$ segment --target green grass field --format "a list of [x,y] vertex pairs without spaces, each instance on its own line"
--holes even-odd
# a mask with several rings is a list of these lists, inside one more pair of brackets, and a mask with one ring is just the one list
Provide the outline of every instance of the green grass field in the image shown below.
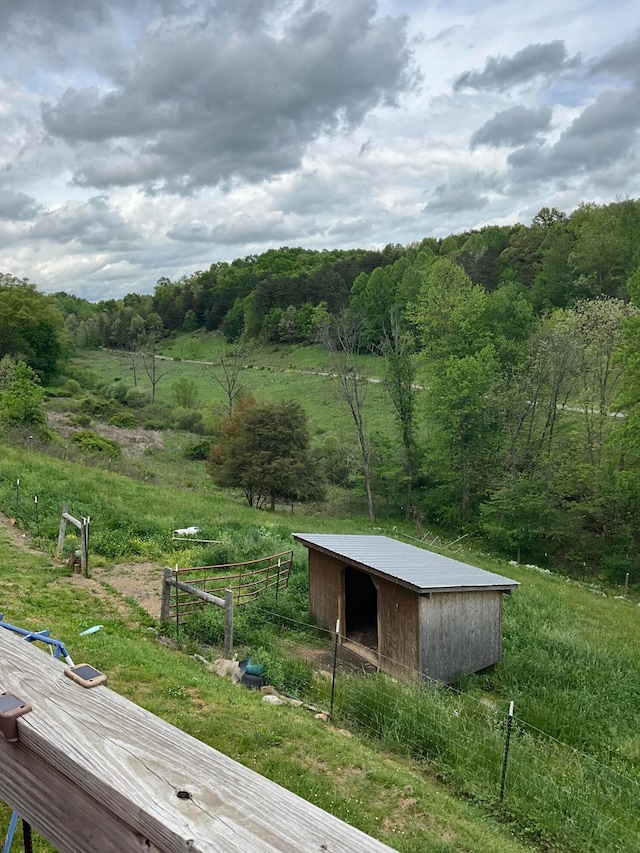
[[[254,355],[252,365],[241,371],[240,382],[247,392],[262,400],[269,402],[292,398],[300,403],[308,414],[311,434],[316,441],[321,441],[326,435],[334,435],[353,444],[353,438],[348,438],[353,428],[346,405],[339,399],[336,380],[321,373],[327,372],[326,355],[320,347],[294,347],[276,352],[263,348]],[[211,374],[216,370],[215,366],[184,360],[159,362],[158,371],[166,374],[157,384],[156,399],[158,403],[173,402],[172,385],[183,378],[193,380],[196,386],[199,404],[215,412],[222,413],[224,404],[222,390]],[[119,379],[133,386],[129,357],[114,350],[85,350],[75,362],[81,369],[94,371],[103,383]],[[387,431],[393,429],[393,414],[391,404],[380,383],[369,383],[366,394],[365,405],[371,431]],[[380,378],[382,374],[382,360],[371,356],[363,356],[362,361],[371,378]],[[200,361],[213,360],[223,345],[218,338],[211,338],[200,357]],[[138,381],[140,388],[149,389],[150,383],[144,372],[138,371]],[[162,351],[169,357],[182,347],[176,342]]]
[[[318,721],[305,709],[265,706],[259,693],[249,692],[211,674],[190,657],[156,642],[150,619],[131,602],[121,601],[116,612],[111,600],[69,583],[69,571],[48,559],[19,551],[0,531],[0,576],[3,588],[2,606],[6,620],[31,629],[49,628],[53,637],[63,640],[76,661],[86,660],[107,673],[111,687],[130,699],[246,765],[396,848],[407,853],[452,853],[463,850],[473,853],[521,853],[530,848],[514,839],[511,832],[471,803],[457,800],[416,763],[373,747],[366,738],[348,737]],[[5,835],[11,811],[0,806],[0,840]],[[98,622],[105,626],[99,633],[86,637],[78,636],[82,630]],[[33,840],[36,853],[53,850],[38,836]]]
[[[452,690],[407,687],[380,676],[340,678],[336,695],[336,723],[354,734],[349,739],[294,709],[264,708],[258,698],[207,674],[185,654],[168,650],[152,640],[149,617],[128,601],[125,615],[114,616],[113,589],[97,597],[66,582],[68,571],[51,562],[62,504],[76,516],[91,515],[91,561],[94,566],[141,561],[187,566],[240,561],[295,548],[294,578],[281,611],[306,623],[306,550],[292,543],[291,532],[380,533],[400,538],[416,535],[414,525],[394,519],[370,525],[360,490],[333,488],[322,507],[280,508],[273,514],[249,508],[240,493],[215,487],[201,463],[184,459],[185,446],[199,437],[166,429],[161,443],[113,464],[103,459],[96,468],[79,455],[56,459],[30,448],[4,446],[0,455],[0,509],[31,534],[44,557],[26,556],[0,537],[0,574],[3,578],[2,607],[8,620],[32,628],[48,627],[79,656],[110,672],[110,684],[135,701],[398,849],[409,851],[512,851],[528,849],[566,853],[631,851],[640,832],[637,802],[640,797],[640,611],[637,596],[622,597],[620,588],[589,585],[480,553],[469,537],[456,558],[520,581],[522,586],[504,602],[502,663],[491,673],[466,677]],[[353,446],[354,437],[345,406],[338,398],[323,351],[316,347],[263,349],[241,375],[248,391],[268,401],[294,397],[307,409],[315,445],[335,436],[341,446]],[[171,342],[161,368],[169,371],[157,386],[159,406],[172,401],[172,384],[182,377],[196,381],[199,405],[220,412],[223,394],[204,366],[187,360],[214,360],[223,344],[217,336],[181,337]],[[300,645],[327,644],[313,627],[292,629],[257,612],[239,621],[238,653],[260,652],[274,664],[289,660],[295,674]],[[119,377],[131,385],[128,357],[102,350],[82,353],[75,363],[108,383]],[[381,385],[371,383],[367,403],[372,430],[391,431],[394,415]],[[504,804],[497,802],[508,708],[513,699],[516,715]],[[219,545],[208,548],[172,545],[171,530],[194,524]],[[101,621],[106,628],[94,637],[79,638],[80,630]],[[52,397],[50,407],[60,413],[78,401]],[[328,697],[317,684],[307,685],[316,700],[326,704]],[[368,375],[380,376],[380,361],[368,356]],[[78,546],[70,535],[65,553]]]
[[[74,643],[74,651],[115,675],[115,688],[214,745],[227,742],[225,751],[403,850],[497,850],[513,842],[492,821],[501,819],[518,835],[559,851],[627,850],[630,834],[638,830],[633,800],[640,788],[638,723],[640,719],[639,612],[636,601],[615,599],[616,590],[601,590],[467,550],[456,557],[519,580],[523,586],[504,602],[504,659],[493,674],[468,677],[459,686],[463,693],[422,691],[417,697],[392,684],[341,683],[337,708],[344,725],[360,735],[359,749],[371,752],[371,761],[390,760],[395,772],[416,774],[422,786],[431,786],[434,773],[447,783],[438,796],[458,792],[476,805],[457,803],[454,812],[478,816],[480,837],[487,821],[497,836],[485,847],[456,834],[453,840],[438,832],[419,842],[425,824],[385,834],[385,787],[391,784],[387,771],[373,774],[381,786],[369,796],[367,777],[338,796],[334,791],[335,777],[320,771],[316,780],[300,772],[306,761],[324,768],[327,758],[315,756],[316,721],[295,717],[294,732],[287,732],[278,717],[277,734],[252,735],[264,728],[249,696],[226,693],[226,686],[212,684],[183,656],[156,648],[143,630],[124,627],[99,599],[81,594],[62,582],[66,571],[4,549],[1,565],[7,579],[2,605],[10,620],[33,628],[47,626],[69,643],[85,626],[111,619],[112,629]],[[135,559],[197,566],[205,555],[195,550],[173,551],[169,534],[175,527],[195,523],[209,536],[224,542],[214,557],[221,562],[263,555],[292,547],[292,531],[410,533],[409,526],[386,523],[373,527],[362,515],[339,519],[316,514],[267,513],[250,508],[213,485],[206,491],[157,486],[110,472],[6,447],[0,459],[0,508],[13,515],[16,479],[20,478],[23,527],[36,534],[32,495],[39,495],[40,548],[51,553],[56,537],[60,508],[66,502],[74,514],[92,516],[92,560],[104,563]],[[231,735],[217,714],[215,723],[201,719],[195,707],[186,712],[171,701],[171,690],[189,691],[194,687],[201,702],[239,702],[248,715]],[[517,729],[505,805],[496,804],[504,736],[504,715],[510,699],[516,702]],[[332,763],[336,778],[355,741],[337,738]],[[433,791],[422,787],[419,798],[427,822]],[[296,574],[304,574],[305,552],[296,546]],[[360,789],[361,808],[356,809],[351,794]],[[252,748],[252,740],[270,745],[268,750]],[[314,745],[306,744],[302,731],[308,728]],[[392,783],[401,804],[403,787]],[[149,622],[138,613],[132,617],[144,626]]]

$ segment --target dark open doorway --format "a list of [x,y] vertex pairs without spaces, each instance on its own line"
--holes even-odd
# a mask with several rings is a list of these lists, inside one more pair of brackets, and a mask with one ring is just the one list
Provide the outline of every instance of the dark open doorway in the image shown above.
[[346,629],[345,633],[348,639],[377,651],[378,647],[378,639],[377,616],[378,612],[377,601],[377,589],[370,575],[348,566],[345,570],[345,613]]

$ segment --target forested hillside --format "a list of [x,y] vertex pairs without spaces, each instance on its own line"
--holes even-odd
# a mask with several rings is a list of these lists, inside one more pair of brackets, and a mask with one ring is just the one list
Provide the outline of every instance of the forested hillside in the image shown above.
[[[640,200],[626,200],[603,206],[584,204],[570,215],[544,207],[530,225],[496,226],[406,246],[390,245],[382,251],[313,251],[288,247],[210,267],[174,282],[160,278],[153,295],[130,294],[123,299],[92,304],[63,292],[44,298],[31,286],[6,276],[0,284],[1,354],[22,358],[47,382],[68,347],[111,347],[153,356],[161,351],[171,333],[220,333],[234,352],[248,341],[280,345],[324,343],[334,371],[357,384],[365,378],[358,360],[364,353],[376,353],[375,372],[384,382],[398,434],[374,434],[364,413],[356,429],[361,467],[356,476],[341,473],[333,458],[328,479],[369,496],[369,513],[411,514],[420,521],[483,536],[491,547],[516,558],[602,576],[620,583],[628,572],[637,577],[639,544],[636,520],[640,509],[640,360]],[[7,407],[13,379],[5,377],[3,396]],[[24,300],[25,313],[12,304],[17,298]]]

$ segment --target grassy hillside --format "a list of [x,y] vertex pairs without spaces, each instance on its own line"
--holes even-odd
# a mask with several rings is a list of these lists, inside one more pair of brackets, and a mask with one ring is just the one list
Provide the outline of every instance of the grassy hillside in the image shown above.
[[[539,841],[544,848],[566,851],[627,850],[639,826],[634,802],[640,790],[640,715],[639,612],[636,601],[615,598],[619,591],[593,588],[529,567],[511,565],[467,550],[456,557],[519,580],[523,586],[504,602],[504,659],[493,674],[466,678],[456,691],[408,690],[385,679],[342,681],[338,699],[339,720],[365,740],[341,738],[286,710],[265,728],[264,709],[253,697],[236,692],[199,671],[186,657],[161,649],[150,641],[139,612],[121,619],[100,599],[63,581],[67,572],[32,557],[17,557],[5,547],[0,564],[11,586],[5,586],[3,608],[10,620],[32,627],[49,627],[81,656],[114,674],[111,683],[122,692],[195,734],[402,850],[517,850],[489,816],[507,821],[515,833]],[[74,514],[92,517],[92,559],[107,562],[138,554],[138,558],[184,565],[253,557],[291,547],[291,531],[373,532],[366,519],[254,511],[211,485],[207,491],[156,486],[106,471],[6,448],[0,459],[0,508],[12,515],[15,508],[15,483],[20,478],[22,512],[19,522],[36,533],[33,496],[39,495],[40,546],[52,550],[61,506],[66,502]],[[223,540],[215,552],[172,551],[170,531],[186,524],[196,524],[210,537]],[[442,812],[467,822],[450,837],[431,809],[444,792],[429,781],[434,773],[477,806],[448,801]],[[508,701],[515,700],[517,718],[504,806],[496,804]],[[81,629],[99,621],[111,627],[91,638],[75,638]],[[316,750],[316,739],[333,738],[334,758]],[[295,576],[304,581],[305,553],[296,547]],[[388,523],[372,530],[397,536],[412,530]],[[211,719],[201,710],[212,703],[230,708]],[[372,762],[384,761],[384,769],[362,769],[365,752]],[[192,696],[187,712],[171,698]],[[395,752],[396,758],[382,757],[373,742]],[[395,773],[408,773],[418,781],[395,782]],[[290,732],[281,721],[291,713],[295,726]],[[385,810],[395,802],[399,812],[391,818]],[[358,766],[357,774],[339,768]],[[126,626],[137,619],[142,628]],[[435,820],[436,833],[426,827]]]
[[[341,436],[351,444],[355,440],[350,436],[352,426],[346,406],[339,399],[335,380],[326,374],[330,369],[326,359],[326,352],[319,347],[299,347],[285,348],[263,347],[240,374],[240,381],[247,393],[269,402],[284,399],[294,399],[300,403],[308,414],[312,436],[318,441],[328,434]],[[222,390],[210,374],[214,366],[176,357],[181,360],[160,362],[159,370],[167,373],[157,384],[156,401],[160,403],[172,401],[172,384],[185,378],[195,381],[199,403],[221,413],[224,403]],[[130,362],[126,355],[112,350],[87,350],[75,362],[80,368],[94,371],[103,383],[119,378],[132,384]],[[368,389],[365,404],[371,431],[391,430],[393,417],[391,404],[380,383],[371,382]],[[197,350],[199,362],[214,361],[218,353],[229,349],[219,338],[207,337]],[[380,378],[383,371],[382,361],[372,356],[362,356],[363,369],[373,378]],[[179,341],[171,344],[165,351],[169,357],[177,352],[190,350]],[[144,373],[138,377],[141,388],[149,388],[149,382]]]
[[[54,638],[63,639],[75,661],[86,660],[108,673],[110,686],[130,699],[246,765],[400,850],[415,853],[452,853],[463,850],[472,853],[523,853],[528,848],[514,839],[508,829],[483,814],[480,808],[455,798],[419,766],[373,747],[365,738],[349,737],[314,719],[308,711],[287,706],[275,707],[262,704],[260,694],[249,692],[211,674],[187,655],[157,643],[150,619],[132,603],[100,589],[72,582],[68,571],[45,557],[17,549],[0,529],[0,577],[3,589],[2,608],[6,620],[34,630],[49,627]],[[0,839],[4,838],[10,815],[8,808],[0,806]],[[78,636],[83,629],[99,622],[105,626],[99,633],[86,637]],[[33,848],[38,853],[53,849],[37,837]]]

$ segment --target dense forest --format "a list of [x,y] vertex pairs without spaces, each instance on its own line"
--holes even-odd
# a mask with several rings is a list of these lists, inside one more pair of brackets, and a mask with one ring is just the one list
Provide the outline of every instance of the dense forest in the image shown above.
[[[380,373],[396,416],[397,437],[371,435],[363,412],[354,414],[363,465],[357,482],[368,497],[370,513],[401,514],[484,536],[492,548],[544,565],[561,565],[568,571],[597,573],[617,582],[639,569],[640,459],[640,200],[626,200],[606,205],[583,204],[570,215],[544,207],[529,225],[495,226],[404,246],[390,244],[381,251],[314,251],[288,247],[212,266],[175,281],[160,279],[152,295],[134,294],[93,304],[64,292],[45,297],[32,285],[7,275],[0,276],[0,355],[12,356],[14,367],[0,370],[0,400],[5,414],[16,385],[16,359],[45,383],[60,370],[71,348],[110,347],[153,354],[171,332],[219,331],[228,342],[325,343],[336,369],[357,391],[359,354],[371,352],[380,356]],[[327,474],[342,486],[346,484],[337,466]],[[22,370],[22,386],[31,378]]]

